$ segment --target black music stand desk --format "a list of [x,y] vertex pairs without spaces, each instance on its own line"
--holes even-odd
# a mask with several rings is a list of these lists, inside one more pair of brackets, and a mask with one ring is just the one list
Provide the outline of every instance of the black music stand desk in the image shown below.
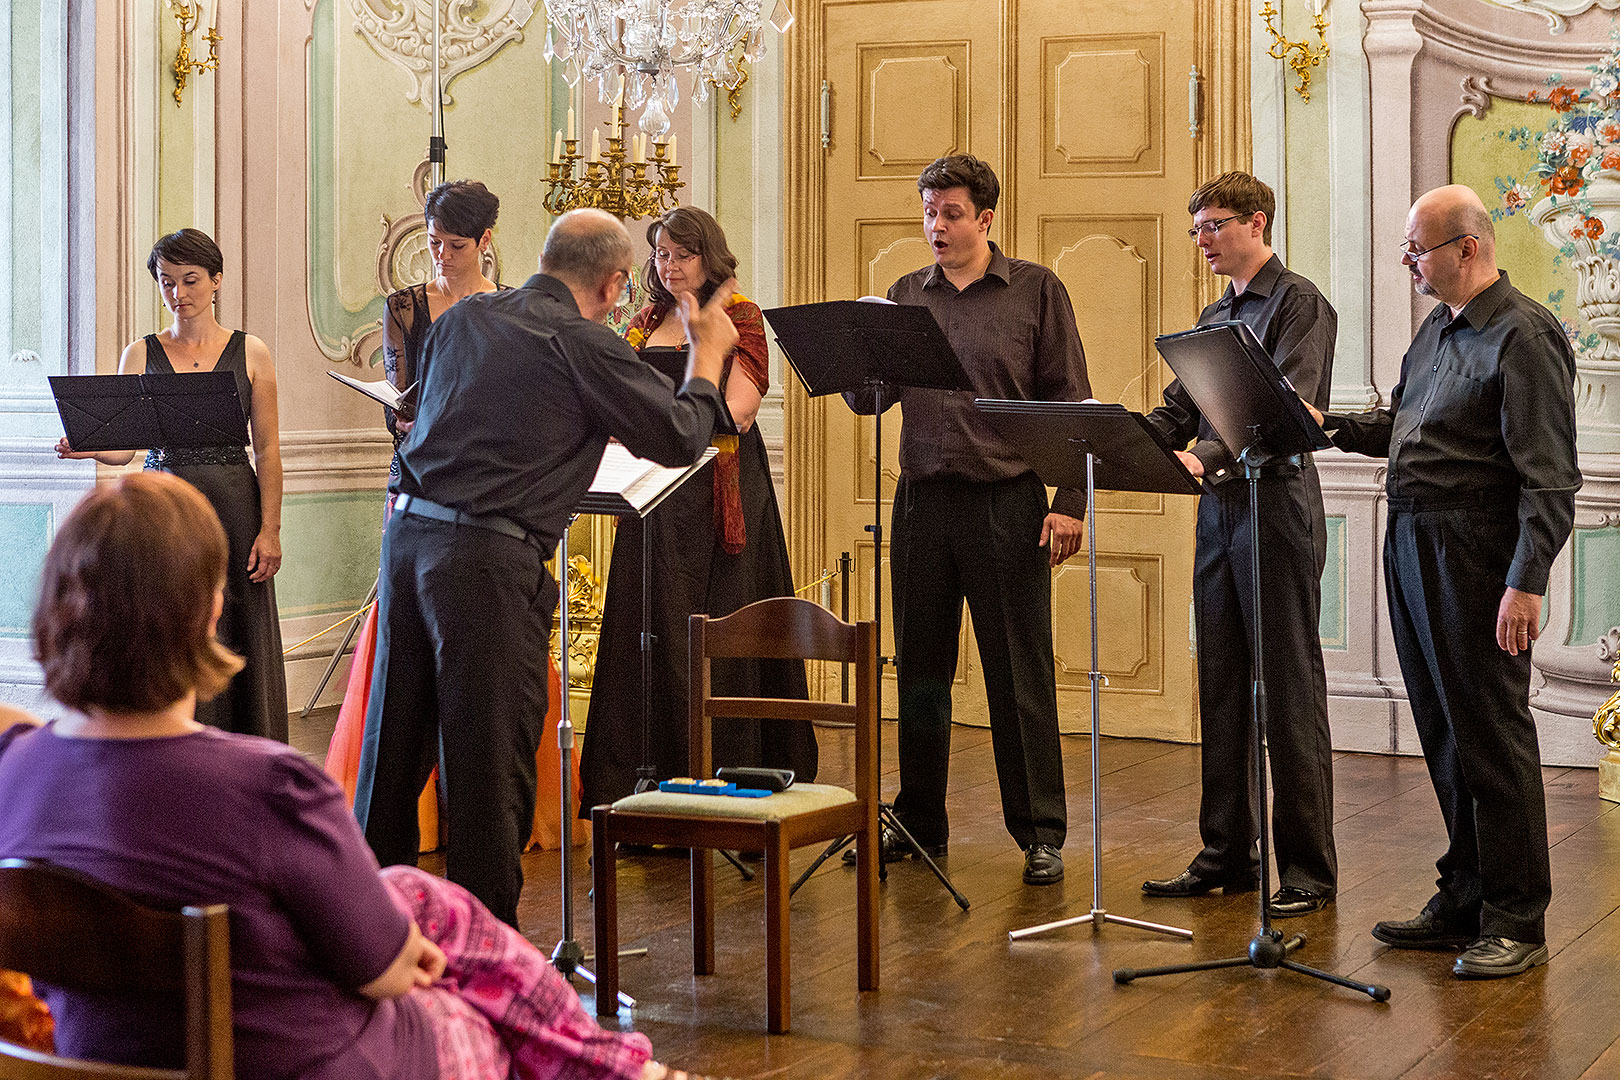
[[[840,392],[861,399],[848,401],[861,414],[867,413],[865,398],[870,395],[875,422],[873,523],[865,528],[873,537],[873,577],[874,631],[881,648],[882,534],[882,413],[899,398],[898,388],[972,391],[972,385],[932,313],[926,306],[855,300],[839,300],[765,310],[779,346],[812,398]],[[963,911],[970,903],[898,820],[889,802],[880,802],[880,817],[929,868]],[[795,891],[826,859],[851,843],[853,837],[833,842],[793,883]],[[880,858],[880,878],[886,880],[887,869]],[[891,660],[880,656],[880,665]]]
[[145,373],[137,375],[103,375],[51,376],[49,381],[70,447],[77,452],[248,445],[249,441],[245,411],[239,399],[235,375],[227,370],[190,373]]
[[1228,449],[1243,465],[1249,492],[1253,621],[1251,636],[1252,731],[1251,766],[1257,801],[1260,868],[1260,928],[1243,955],[1195,963],[1113,971],[1115,981],[1124,985],[1136,978],[1244,966],[1254,969],[1283,968],[1365,993],[1375,1001],[1388,1001],[1391,991],[1383,985],[1362,983],[1292,961],[1288,955],[1304,945],[1307,935],[1299,932],[1287,938],[1271,927],[1269,904],[1271,848],[1265,749],[1267,707],[1262,655],[1262,596],[1258,483],[1261,477],[1303,464],[1305,454],[1330,446],[1327,436],[1309,414],[1294,389],[1245,324],[1224,321],[1156,339],[1156,346]]
[[1191,930],[1111,914],[1103,907],[1101,889],[1100,686],[1107,682],[1099,663],[1095,492],[1099,489],[1197,495],[1201,486],[1142,416],[1116,404],[1024,401],[977,399],[975,404],[1049,487],[1085,488],[1090,594],[1091,666],[1090,674],[1093,899],[1089,913],[1009,932],[1009,939],[1015,941],[1074,925],[1090,924],[1095,934],[1106,921],[1189,939]]

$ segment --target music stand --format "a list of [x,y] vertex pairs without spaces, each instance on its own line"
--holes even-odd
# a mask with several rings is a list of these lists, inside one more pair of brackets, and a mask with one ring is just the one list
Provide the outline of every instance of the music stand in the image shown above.
[[1100,753],[1100,686],[1107,682],[1099,663],[1095,492],[1099,489],[1197,495],[1201,486],[1141,415],[1127,410],[1121,405],[976,399],[975,404],[1048,486],[1063,488],[1085,487],[1090,595],[1091,663],[1090,676],[1093,900],[1089,913],[1008,932],[1013,942],[1073,925],[1090,924],[1095,934],[1106,921],[1189,939],[1194,936],[1190,930],[1112,914],[1103,907],[1101,879],[1102,821]]
[[[708,446],[696,462],[685,468],[652,467],[652,463],[634,459],[624,447],[610,443],[591,487],[569,515],[557,545],[560,591],[559,613],[561,698],[557,728],[560,764],[559,782],[561,815],[560,871],[562,900],[562,934],[549,959],[565,978],[578,974],[594,986],[597,978],[584,964],[585,954],[576,938],[572,897],[573,841],[572,759],[575,731],[571,720],[568,587],[569,573],[569,526],[582,514],[633,515],[644,518],[675,490],[714,458],[716,451]],[[626,484],[625,473],[615,474],[614,469],[634,468],[636,462],[650,468]],[[633,1008],[635,1000],[621,991],[618,995],[618,1003]],[[647,950],[627,950],[621,955],[636,955]]]
[[[874,634],[881,644],[882,518],[882,414],[900,395],[886,393],[893,387],[972,391],[972,385],[931,311],[924,306],[842,300],[771,309],[764,312],[776,333],[777,343],[812,398],[837,393],[871,395],[875,422],[873,523],[865,528],[874,538]],[[879,800],[879,816],[925,864],[964,912],[970,904],[894,813],[892,803]],[[826,859],[846,847],[854,837],[834,841],[794,882],[789,892],[796,891]],[[886,880],[886,867],[879,857],[880,879]],[[879,656],[880,665],[895,660]]]
[[50,376],[49,381],[70,447],[76,451],[112,451],[151,448],[191,448],[215,446],[246,446],[249,442],[246,417],[234,374],[226,370],[189,373],[147,373],[136,375]]
[[1259,901],[1261,926],[1243,955],[1194,963],[1113,971],[1115,981],[1123,985],[1137,978],[1245,966],[1255,969],[1282,968],[1362,992],[1379,1002],[1390,999],[1390,990],[1383,985],[1363,983],[1290,960],[1289,955],[1304,945],[1307,936],[1301,932],[1286,938],[1270,926],[1270,830],[1265,749],[1267,705],[1263,667],[1259,492],[1259,478],[1302,464],[1306,454],[1330,446],[1329,439],[1307,411],[1289,382],[1246,325],[1233,320],[1156,338],[1156,346],[1229,450],[1236,449],[1248,483],[1251,542],[1250,563],[1254,617],[1251,638],[1253,736],[1251,756],[1258,811],[1260,874]]

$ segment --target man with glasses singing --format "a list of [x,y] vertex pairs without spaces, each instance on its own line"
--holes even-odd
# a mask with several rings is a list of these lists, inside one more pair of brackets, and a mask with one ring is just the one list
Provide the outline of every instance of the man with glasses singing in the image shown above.
[[559,218],[547,236],[538,273],[519,288],[464,297],[432,323],[419,362],[420,403],[414,427],[401,445],[395,511],[385,533],[378,596],[379,630],[356,794],[356,817],[381,864],[414,864],[419,849],[416,801],[434,763],[439,763],[448,798],[447,877],[475,894],[499,919],[516,926],[522,850],[531,829],[537,781],[535,759],[545,717],[550,625],[559,590],[545,567],[578,500],[588,489],[610,435],[636,453],[670,466],[694,462],[708,444],[724,405],[716,385],[738,333],[724,310],[732,290],[723,286],[701,310],[689,294],[681,297],[680,315],[691,343],[683,385],[677,389],[602,323],[622,297],[634,256],[628,234],[619,220],[599,210],[575,210]]
[[1455,184],[1426,193],[1410,208],[1401,255],[1417,292],[1441,301],[1417,330],[1387,407],[1351,416],[1329,414],[1322,420],[1340,449],[1389,458],[1384,568],[1394,640],[1415,723],[1448,832],[1449,846],[1438,862],[1438,891],[1414,919],[1378,922],[1372,936],[1392,947],[1463,951],[1452,967],[1458,978],[1513,976],[1547,960],[1544,917],[1551,893],[1545,804],[1536,729],[1529,709],[1530,643],[1537,638],[1551,563],[1571,533],[1575,493],[1581,485],[1574,440],[1574,359],[1566,333],[1551,312],[1514,289],[1495,261],[1493,222],[1475,191]]
[[[1251,690],[1252,591],[1250,552],[1254,541],[1243,469],[1177,380],[1148,419],[1175,445],[1192,447],[1178,454],[1190,471],[1204,480],[1197,521],[1194,592],[1200,706],[1202,791],[1199,821],[1203,847],[1184,873],[1143,882],[1148,895],[1180,897],[1253,891],[1258,879],[1257,826],[1251,762],[1253,716]],[[1280,886],[1268,902],[1273,917],[1302,916],[1322,909],[1336,895],[1337,867],[1332,831],[1332,775],[1325,672],[1319,637],[1320,579],[1327,555],[1324,512],[1317,472],[1308,459],[1303,467],[1277,466],[1259,480],[1261,546],[1264,565],[1263,676],[1274,689],[1266,734],[1274,785],[1273,834]],[[1285,268],[1270,246],[1275,195],[1265,183],[1245,173],[1231,171],[1192,193],[1190,236],[1213,271],[1230,279],[1222,298],[1201,312],[1199,325],[1232,320],[1245,322],[1306,403],[1328,405],[1337,320],[1335,311],[1310,280]]]

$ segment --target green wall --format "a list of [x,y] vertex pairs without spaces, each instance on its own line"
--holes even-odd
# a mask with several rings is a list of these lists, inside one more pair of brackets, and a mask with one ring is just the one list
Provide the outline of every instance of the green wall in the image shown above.
[[0,638],[27,638],[41,570],[54,531],[53,510],[50,504],[28,503],[0,503],[0,552],[6,552],[6,573],[0,577]]

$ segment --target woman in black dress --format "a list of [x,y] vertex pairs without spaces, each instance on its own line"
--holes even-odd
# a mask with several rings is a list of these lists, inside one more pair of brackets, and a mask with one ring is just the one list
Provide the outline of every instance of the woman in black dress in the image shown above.
[[[224,526],[230,548],[224,607],[216,632],[220,642],[247,662],[222,693],[197,707],[197,720],[224,730],[287,741],[288,713],[281,634],[272,578],[283,562],[280,539],[283,480],[280,455],[275,362],[263,340],[220,326],[214,302],[222,282],[223,256],[209,235],[189,227],[163,237],[152,248],[147,265],[174,320],[168,328],[128,344],[120,358],[118,374],[229,371],[235,376],[239,398],[249,420],[252,456],[246,447],[152,448],[146,453],[145,469],[174,473],[202,491]],[[56,446],[59,458],[92,458],[119,467],[133,459],[136,451],[75,452],[64,437]],[[161,566],[162,552],[153,552],[154,566]]]
[[[716,432],[717,457],[711,467],[682,486],[643,522],[621,518],[616,532],[581,764],[584,793],[580,813],[634,792],[639,765],[650,764],[659,780],[688,774],[687,619],[696,612],[722,617],[756,600],[794,593],[783,529],[763,438],[753,423],[768,383],[768,353],[760,308],[738,293],[729,309],[740,339],[726,365],[720,387],[738,434]],[[641,356],[679,384],[684,375],[687,348],[679,318],[670,318],[678,292],[694,291],[700,304],[737,270],[720,225],[703,210],[679,206],[650,225],[647,236],[652,249],[643,277],[651,301],[632,318],[625,337]],[[792,768],[803,781],[815,778],[817,741],[807,721],[726,721],[713,726],[714,764]],[[716,660],[711,668],[714,693],[726,696],[806,697],[808,687],[802,661]],[[652,653],[648,736],[644,741],[641,649],[644,534],[650,549]]]

